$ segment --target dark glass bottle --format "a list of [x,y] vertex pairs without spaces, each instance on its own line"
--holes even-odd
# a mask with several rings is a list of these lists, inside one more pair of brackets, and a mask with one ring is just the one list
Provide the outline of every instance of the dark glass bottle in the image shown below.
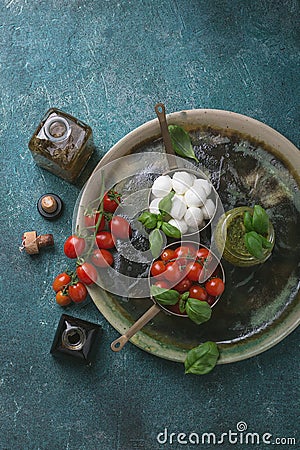
[[72,116],[55,108],[51,108],[45,115],[29,142],[29,147],[36,163],[43,168],[70,182],[75,182],[92,154],[94,149],[92,137],[92,130],[89,126]]

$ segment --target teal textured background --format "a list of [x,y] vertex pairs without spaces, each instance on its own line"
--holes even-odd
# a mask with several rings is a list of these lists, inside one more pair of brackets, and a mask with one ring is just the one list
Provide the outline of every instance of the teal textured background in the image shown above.
[[[154,450],[164,448],[193,448],[198,446],[174,444],[159,445],[155,437],[168,426],[169,432],[214,432],[218,436],[230,429],[235,431],[238,421],[247,422],[249,432],[269,433],[276,437],[299,437],[299,426],[296,420],[299,364],[298,330],[271,350],[249,360],[218,367],[207,377],[185,376],[183,366],[154,357],[129,344],[120,354],[114,354],[108,346],[119,335],[104,319],[91,301],[65,309],[67,313],[103,325],[104,333],[98,357],[93,366],[80,367],[54,360],[49,352],[62,309],[56,305],[51,287],[52,280],[68,263],[63,253],[63,242],[71,232],[73,209],[81,187],[95,165],[114,143],[136,127],[155,117],[154,103],[164,101],[168,112],[197,108],[213,108],[229,110],[248,115],[268,124],[299,146],[299,80],[300,42],[299,29],[300,6],[297,0],[268,0],[220,1],[206,0],[60,1],[0,0],[0,73],[1,91],[0,114],[1,190],[2,202],[0,252],[1,263],[0,416],[0,449],[69,450]],[[92,127],[97,150],[77,184],[71,185],[36,166],[27,147],[28,142],[40,119],[50,107],[57,107],[83,120]],[[19,251],[22,233],[31,230],[54,233],[56,247],[33,258]],[[64,214],[57,222],[49,223],[40,217],[36,208],[37,199],[45,192],[56,192],[65,202]],[[267,448],[226,443],[222,448]],[[277,448],[296,448],[287,445]]]

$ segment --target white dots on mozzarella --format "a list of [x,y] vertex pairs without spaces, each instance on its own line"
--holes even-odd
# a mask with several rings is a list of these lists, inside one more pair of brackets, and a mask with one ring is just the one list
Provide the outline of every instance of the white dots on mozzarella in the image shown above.
[[185,193],[193,184],[195,180],[195,176],[186,172],[182,171],[183,172],[175,172],[172,179],[172,185],[173,189],[176,193],[181,195]]
[[154,182],[152,188],[152,193],[155,197],[159,197],[160,198],[164,197],[170,193],[172,189],[172,181],[169,175],[160,175]]
[[188,229],[188,227],[185,221],[185,220],[181,219],[183,220],[170,219],[168,223],[173,226],[177,228],[181,233],[183,235],[187,233]]
[[161,198],[156,198],[152,200],[149,207],[149,211],[154,214],[159,214],[160,212],[158,207],[159,203],[161,200]]
[[214,203],[211,199],[207,199],[207,200],[204,206],[201,208],[203,212],[203,216],[205,220],[211,219],[213,216],[215,212],[215,208],[216,208]]
[[180,196],[178,195],[176,193],[172,199],[172,205],[171,209],[170,214],[174,219],[181,220],[184,216],[186,212],[187,208],[185,201],[183,196]]

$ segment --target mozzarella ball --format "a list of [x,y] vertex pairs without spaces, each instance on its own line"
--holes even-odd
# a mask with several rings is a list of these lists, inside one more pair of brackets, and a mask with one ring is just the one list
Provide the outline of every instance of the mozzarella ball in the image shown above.
[[196,189],[194,189],[194,184],[193,187],[189,188],[186,192],[184,196],[186,204],[189,207],[198,207],[202,206],[205,202],[207,196],[205,191],[203,188],[199,188],[196,184]]
[[159,197],[160,198],[164,197],[169,194],[172,188],[172,181],[169,175],[160,175],[154,182],[152,188],[152,192],[155,197]]
[[194,185],[195,190],[202,189],[204,189],[206,193],[207,196],[209,196],[211,192],[212,186],[212,185],[208,180],[204,179],[196,179],[194,182],[193,187]]
[[195,176],[186,172],[182,171],[183,172],[175,172],[172,179],[172,186],[174,191],[178,194],[184,194],[193,184],[195,180]]
[[188,208],[184,217],[184,219],[187,225],[191,230],[196,231],[202,223],[204,218],[202,209],[200,208],[195,207],[192,207]]
[[182,235],[183,235],[188,231],[188,227],[185,221],[183,220],[181,220],[171,219],[168,223],[173,226],[177,228],[178,228]]
[[207,200],[202,208],[201,208],[203,212],[204,219],[206,219],[207,220],[212,218],[215,212],[215,206],[214,202],[210,199],[207,199]]
[[154,214],[159,214],[160,212],[158,207],[159,203],[161,200],[161,198],[156,198],[152,200],[149,206],[149,211]]
[[175,219],[181,220],[184,216],[186,212],[187,208],[186,204],[184,200],[184,197],[179,195],[175,194],[172,199],[172,205],[170,213],[170,214],[174,220]]

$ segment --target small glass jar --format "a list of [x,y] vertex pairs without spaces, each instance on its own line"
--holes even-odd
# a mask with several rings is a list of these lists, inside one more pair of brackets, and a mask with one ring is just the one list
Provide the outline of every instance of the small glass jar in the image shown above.
[[224,250],[222,257],[233,265],[243,267],[247,267],[263,263],[269,258],[274,247],[275,237],[274,229],[271,222],[269,220],[269,229],[266,238],[272,245],[272,247],[267,249],[263,248],[263,256],[259,259],[249,253],[245,244],[244,237],[246,232],[244,224],[244,213],[247,211],[253,214],[253,208],[242,206],[233,209],[223,214],[218,223],[215,232],[215,239],[218,247],[222,248],[225,242]]
[[42,120],[29,142],[29,148],[36,163],[43,168],[70,182],[75,182],[92,154],[94,149],[92,138],[92,131],[89,126],[68,114],[55,108],[51,108]]

